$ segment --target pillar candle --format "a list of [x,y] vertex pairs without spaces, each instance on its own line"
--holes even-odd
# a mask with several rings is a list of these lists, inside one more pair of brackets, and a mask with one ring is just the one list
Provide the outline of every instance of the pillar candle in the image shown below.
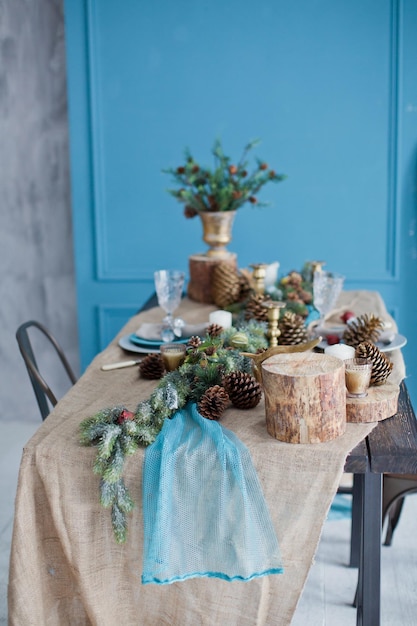
[[213,312],[209,316],[209,320],[210,324],[217,324],[225,329],[232,327],[232,315],[230,312],[222,310],[218,310]]
[[325,354],[339,358],[343,360],[350,359],[354,358],[355,354],[355,349],[351,346],[344,344],[333,344],[335,345],[326,346],[324,350]]

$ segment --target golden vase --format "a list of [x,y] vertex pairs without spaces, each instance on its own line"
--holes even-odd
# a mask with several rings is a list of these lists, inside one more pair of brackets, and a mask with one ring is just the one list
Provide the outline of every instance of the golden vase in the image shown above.
[[227,244],[231,241],[231,233],[236,211],[228,211],[210,212],[199,212],[203,226],[203,240],[208,244],[209,249],[205,254],[210,257],[220,258],[230,256],[226,248]]

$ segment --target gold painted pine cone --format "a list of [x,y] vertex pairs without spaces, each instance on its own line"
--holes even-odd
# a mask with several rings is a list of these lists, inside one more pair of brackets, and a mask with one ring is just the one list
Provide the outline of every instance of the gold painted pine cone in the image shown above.
[[238,301],[239,299],[241,286],[238,272],[235,267],[228,263],[220,263],[214,267],[212,275],[212,296],[215,304],[222,309]]

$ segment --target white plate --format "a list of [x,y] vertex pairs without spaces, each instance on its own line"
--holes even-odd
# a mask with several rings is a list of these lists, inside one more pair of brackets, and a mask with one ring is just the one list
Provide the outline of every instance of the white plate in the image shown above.
[[[389,352],[394,350],[399,349],[405,346],[407,342],[407,340],[405,336],[398,334],[396,334],[393,340],[389,343],[377,342],[375,344],[381,352]],[[324,338],[316,347],[324,350],[328,345],[327,341]]]
[[143,354],[156,353],[160,352],[159,348],[143,347],[136,345],[130,341],[130,334],[122,337],[119,341],[119,346],[126,351]]

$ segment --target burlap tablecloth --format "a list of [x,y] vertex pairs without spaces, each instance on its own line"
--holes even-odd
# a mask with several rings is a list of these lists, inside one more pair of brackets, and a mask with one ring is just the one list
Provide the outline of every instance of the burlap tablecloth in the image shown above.
[[[134,317],[105,351],[96,357],[80,380],[62,400],[24,448],[18,484],[9,578],[9,626],[85,625],[108,626],[122,625],[173,626],[234,626],[289,625],[314,557],[324,521],[340,481],[346,456],[375,426],[348,424],[346,434],[331,442],[313,445],[296,445],[279,442],[268,435],[265,426],[264,403],[251,412],[228,409],[221,423],[236,433],[249,449],[269,507],[282,552],[285,574],[269,576],[247,582],[228,582],[212,578],[193,579],[165,586],[141,585],[143,528],[141,502],[142,449],[127,461],[126,482],[137,505],[129,520],[128,543],[119,546],[114,540],[109,511],[99,506],[99,478],[91,472],[96,450],[78,444],[80,421],[102,408],[122,403],[133,411],[140,400],[148,397],[156,383],[139,379],[137,367],[106,372],[99,370],[102,364],[128,358],[116,342],[120,336],[135,331],[142,321],[160,321],[163,312],[154,309]],[[389,317],[377,292],[343,292],[338,305],[354,308],[355,312],[373,312]],[[213,307],[192,303],[185,299],[179,312],[189,324],[206,321]],[[395,379],[399,381],[405,374],[400,350],[392,353],[395,364]]]

